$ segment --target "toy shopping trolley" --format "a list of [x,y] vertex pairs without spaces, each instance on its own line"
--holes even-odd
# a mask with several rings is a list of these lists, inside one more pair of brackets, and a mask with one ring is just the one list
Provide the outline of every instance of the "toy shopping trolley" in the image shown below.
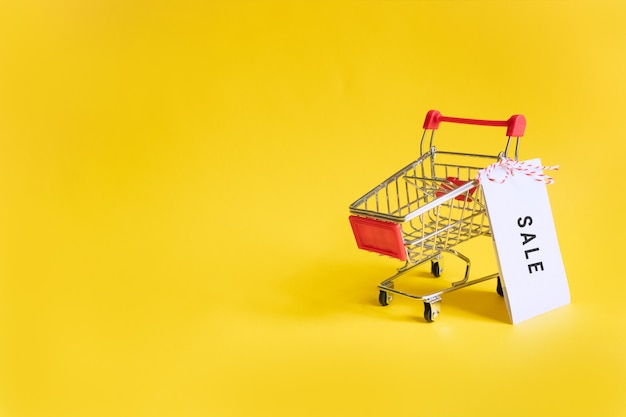
[[[526,122],[522,115],[515,115],[504,121],[482,120],[448,117],[435,110],[427,112],[420,147],[420,157],[397,172],[353,203],[350,207],[350,223],[359,248],[406,261],[396,274],[380,283],[379,303],[386,307],[396,294],[420,300],[424,302],[424,317],[427,322],[435,321],[440,312],[441,296],[446,293],[491,279],[497,278],[497,293],[503,296],[502,287],[498,273],[470,280],[470,259],[453,249],[459,244],[481,235],[491,236],[482,189],[477,177],[478,171],[490,164],[509,157],[509,149],[514,141],[514,160],[518,159],[520,139],[524,132]],[[434,135],[441,122],[507,127],[505,149],[494,155],[441,151],[434,147]],[[462,279],[452,282],[451,286],[423,295],[417,295],[396,289],[394,283],[396,279],[419,265],[431,261],[431,274],[438,278],[442,272],[442,253],[452,254],[466,263],[465,273]]]

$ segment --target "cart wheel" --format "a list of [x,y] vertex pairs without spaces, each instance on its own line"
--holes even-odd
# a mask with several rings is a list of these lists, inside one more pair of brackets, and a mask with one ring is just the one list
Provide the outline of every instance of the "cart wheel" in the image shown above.
[[501,280],[499,275],[497,278],[497,285],[496,290],[499,296],[503,297],[504,295]]
[[440,311],[440,304],[439,302],[431,303],[424,302],[424,317],[427,322],[433,322],[438,318]]
[[383,290],[382,289],[379,293],[379,302],[381,306],[386,306],[391,302],[393,298],[392,294],[390,294],[387,292]]
[[442,269],[441,271],[440,263],[437,261],[431,261],[431,274],[435,277],[440,277],[441,275]]

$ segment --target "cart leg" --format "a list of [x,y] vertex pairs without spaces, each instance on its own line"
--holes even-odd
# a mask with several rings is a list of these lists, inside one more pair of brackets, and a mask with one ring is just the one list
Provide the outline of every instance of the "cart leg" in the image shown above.
[[452,286],[455,287],[461,285],[463,285],[468,282],[470,271],[471,264],[470,259],[457,251],[453,249],[446,249],[445,252],[447,252],[453,255],[462,260],[466,263],[466,268],[465,272],[464,277],[462,280],[458,281],[452,283]]

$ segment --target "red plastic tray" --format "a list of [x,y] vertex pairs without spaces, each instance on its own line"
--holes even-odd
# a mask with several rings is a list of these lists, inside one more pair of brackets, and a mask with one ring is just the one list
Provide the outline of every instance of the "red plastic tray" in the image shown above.
[[407,254],[402,235],[401,226],[398,224],[365,217],[355,216],[350,216],[349,218],[356,241],[359,248],[399,259],[403,261],[407,260]]

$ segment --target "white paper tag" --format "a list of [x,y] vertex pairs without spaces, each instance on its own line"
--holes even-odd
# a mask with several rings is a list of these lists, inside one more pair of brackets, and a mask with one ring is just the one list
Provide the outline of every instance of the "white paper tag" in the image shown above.
[[[568,284],[558,242],[548,195],[545,183],[539,181],[518,171],[509,176],[503,183],[489,181],[483,169],[480,173],[480,181],[483,189],[494,242],[498,259],[505,300],[512,323],[517,323],[564,305],[569,304],[570,296]],[[502,168],[497,168],[490,174],[494,177],[502,178]],[[541,166],[540,159],[534,159],[525,162],[532,165]]]

